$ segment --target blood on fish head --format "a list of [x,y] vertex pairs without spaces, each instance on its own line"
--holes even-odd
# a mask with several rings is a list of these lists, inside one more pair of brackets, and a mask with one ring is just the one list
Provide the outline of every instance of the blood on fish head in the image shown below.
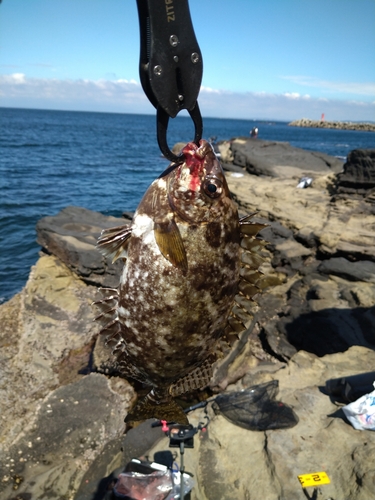
[[188,143],[182,150],[184,160],[171,174],[169,185],[169,200],[172,207],[183,219],[196,222],[203,222],[215,219],[221,216],[223,205],[227,203],[230,199],[229,191],[222,168],[215,154],[211,145],[205,140],[201,140],[199,146],[194,143]]

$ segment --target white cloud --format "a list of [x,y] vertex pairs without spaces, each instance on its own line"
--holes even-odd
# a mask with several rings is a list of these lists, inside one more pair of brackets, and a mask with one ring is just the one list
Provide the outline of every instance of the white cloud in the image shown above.
[[132,84],[139,85],[139,84],[136,80],[132,79],[129,80],[125,79],[118,79],[117,78],[116,83],[130,83]]
[[20,84],[22,84],[26,82],[25,75],[22,73],[14,73],[14,74],[7,76],[3,77],[5,78],[5,83],[9,83],[8,82],[11,84],[13,83],[17,85]]
[[366,96],[375,96],[375,83],[371,82],[341,82],[324,80],[307,76],[296,75],[294,76],[282,76],[283,79],[297,85],[306,86],[337,93],[361,95]]
[[25,107],[31,108],[36,107],[55,109],[85,110],[129,112],[150,112],[153,108],[144,94],[140,84],[132,80],[119,79],[115,81],[101,79],[94,81],[86,79],[76,80],[67,80],[36,78],[26,78],[24,74],[17,74],[0,76],[0,105],[4,106]]
[[[32,108],[133,113],[146,113],[153,114],[155,111],[145,95],[140,84],[134,80],[119,79],[113,80],[66,80],[35,78],[27,78],[23,73],[15,73],[11,75],[0,76],[0,106]],[[262,92],[233,92],[202,86],[200,91],[199,100],[202,115],[214,117],[279,120],[290,120],[305,117],[318,120],[323,112],[328,120],[340,120],[373,121],[375,116],[375,104],[361,101],[336,100],[324,98],[313,98],[307,94],[292,92],[281,94]]]
[[301,97],[299,93],[293,92],[295,93],[284,93],[283,95],[288,98],[293,99],[299,99]]
[[296,93],[279,94],[263,92],[251,92],[237,93],[221,91],[215,94],[202,88],[199,97],[200,108],[203,116],[207,116],[227,118],[263,119],[278,120],[291,120],[306,117],[312,119],[320,119],[322,112],[328,120],[374,121],[375,113],[375,105],[367,102],[320,98],[313,98],[307,94],[303,95]]
[[213,93],[217,94],[220,93],[220,90],[211,88],[212,87],[201,86],[201,89],[200,90],[204,92]]

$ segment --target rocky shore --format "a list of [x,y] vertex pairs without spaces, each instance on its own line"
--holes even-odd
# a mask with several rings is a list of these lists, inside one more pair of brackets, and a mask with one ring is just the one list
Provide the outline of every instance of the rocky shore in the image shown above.
[[[375,150],[355,150],[350,153],[345,165],[335,158],[294,148],[284,143],[239,138],[217,144],[231,190],[242,214],[256,212],[255,219],[268,224],[261,236],[268,242],[263,252],[264,272],[278,277],[279,284],[263,292],[254,308],[255,319],[231,354],[220,363],[211,386],[211,394],[241,389],[278,379],[280,391],[277,399],[292,407],[299,419],[298,424],[290,429],[251,431],[238,427],[208,407],[210,422],[206,432],[196,436],[194,449],[185,450],[186,469],[194,474],[195,487],[191,495],[192,500],[210,500],[244,498],[275,500],[336,499],[367,500],[373,496],[375,471],[371,458],[375,452],[375,432],[354,430],[342,413],[343,397],[328,394],[327,381],[368,372],[375,372]],[[119,269],[95,251],[94,245],[101,229],[124,223],[124,219],[113,218],[78,207],[68,207],[58,214],[41,219],[37,226],[38,241],[42,249],[39,260],[32,269],[25,289],[0,307],[0,412],[1,426],[0,449],[0,497],[5,500],[61,499],[98,500],[106,497],[116,475],[130,459],[168,449],[168,441],[160,429],[151,429],[149,421],[125,434],[124,417],[136,398],[134,386],[114,372],[110,354],[98,337],[92,305],[98,286],[116,286]],[[325,471],[332,482],[317,489],[302,490],[297,475]],[[206,418],[201,408],[191,413],[189,419],[194,425]],[[306,189],[296,188],[302,178],[307,176],[312,180]]]
[[366,131],[375,132],[375,123],[366,123],[348,122],[313,120],[302,118],[303,119],[292,121],[288,126],[302,127],[321,128],[325,128],[347,130],[351,130]]

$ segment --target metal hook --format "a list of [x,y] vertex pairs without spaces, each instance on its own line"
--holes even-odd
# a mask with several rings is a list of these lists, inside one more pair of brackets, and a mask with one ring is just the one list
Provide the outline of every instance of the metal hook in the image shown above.
[[[167,142],[167,131],[169,120],[169,116],[164,109],[159,106],[157,108],[157,139],[159,147],[163,155],[169,160],[173,162],[177,162],[180,160],[180,156],[174,154],[169,148]],[[202,137],[203,133],[203,123],[199,107],[197,101],[195,105],[191,110],[188,110],[189,114],[193,121],[195,129],[195,134],[193,142],[198,145]]]

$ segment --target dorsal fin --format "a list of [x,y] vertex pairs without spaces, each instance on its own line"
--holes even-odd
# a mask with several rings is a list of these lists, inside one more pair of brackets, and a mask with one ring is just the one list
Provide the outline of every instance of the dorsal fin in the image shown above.
[[259,255],[250,251],[243,251],[241,255],[241,258],[242,264],[246,264],[250,266],[253,269],[257,269],[264,263],[264,259]]
[[248,298],[240,293],[235,296],[235,303],[244,309],[250,315],[252,315],[254,311],[254,301],[251,300],[251,298]]
[[259,280],[263,277],[263,273],[259,270],[259,266],[263,264],[263,259],[260,254],[266,244],[256,235],[263,229],[268,226],[262,223],[252,222],[250,219],[256,214],[250,214],[239,219],[240,231],[241,261],[240,278],[238,285],[238,293],[234,301],[231,312],[228,318],[228,323],[225,330],[224,339],[231,345],[246,328],[246,324],[250,321],[253,315],[252,297],[261,291],[258,285]]
[[260,253],[266,244],[267,243],[262,240],[257,238],[253,238],[246,236],[242,235],[241,240],[241,247],[254,253]]
[[132,230],[131,226],[124,225],[103,230],[98,240],[97,245],[98,250],[104,255],[112,258],[112,263],[116,261],[119,257],[126,258],[127,256],[127,248],[131,234]]
[[240,224],[240,229],[241,233],[246,234],[249,236],[256,236],[259,232],[260,231],[266,227],[268,226],[265,224],[253,222],[241,219]]
[[228,323],[231,328],[231,331],[236,334],[240,334],[245,328],[245,325],[240,321],[236,318],[234,316],[230,315],[228,318]]

